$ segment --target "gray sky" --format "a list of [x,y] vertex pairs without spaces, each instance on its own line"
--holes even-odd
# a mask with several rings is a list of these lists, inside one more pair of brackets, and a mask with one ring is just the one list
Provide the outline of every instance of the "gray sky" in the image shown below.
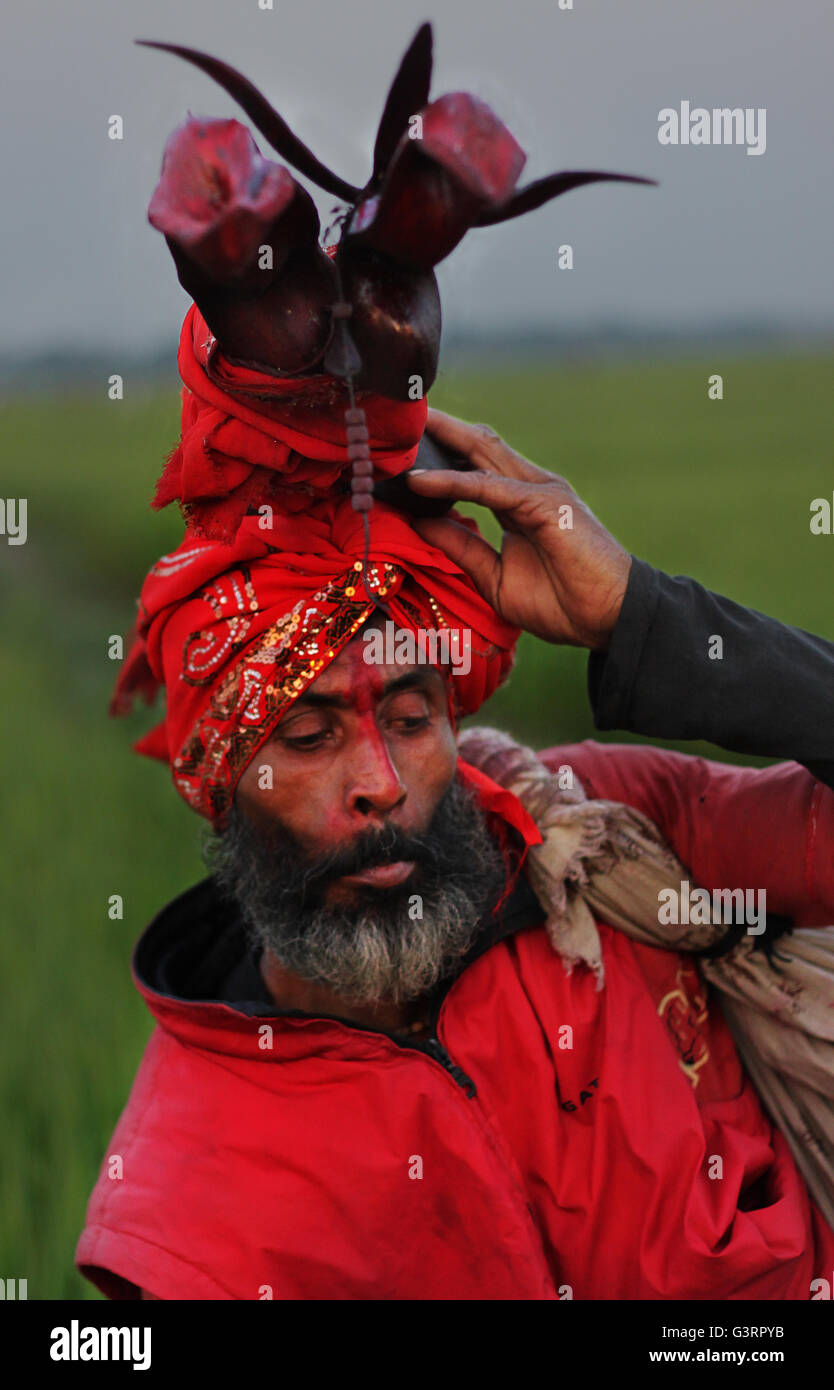
[[[259,9],[257,0],[15,0],[7,6],[0,52],[0,129],[2,133],[3,239],[0,351],[174,343],[186,303],[162,238],[145,221],[166,137],[190,110],[199,115],[245,117],[211,80],[172,57],[132,46],[134,36],[186,43],[223,57],[255,81],[323,161],[357,185],[367,178],[376,123],[395,65],[421,19],[435,24],[435,95],[469,89],[489,102],[529,154],[523,181],[559,168],[598,167],[660,178],[659,190],[610,186],[579,190],[506,227],[473,232],[439,269],[445,321],[459,330],[512,322],[566,328],[603,320],[681,328],[721,318],[777,318],[799,328],[832,326],[832,72],[834,16],[831,0],[574,0],[573,11],[559,10],[558,0],[445,0],[416,7],[401,0],[275,0],[272,12]],[[657,138],[659,109],[692,105],[767,108],[767,149],[759,158],[736,146],[660,147]],[[574,245],[575,270],[558,271],[555,252],[563,241]],[[107,139],[107,118],[116,112],[125,118],[124,141]],[[324,214],[334,201],[323,193],[316,198]]]

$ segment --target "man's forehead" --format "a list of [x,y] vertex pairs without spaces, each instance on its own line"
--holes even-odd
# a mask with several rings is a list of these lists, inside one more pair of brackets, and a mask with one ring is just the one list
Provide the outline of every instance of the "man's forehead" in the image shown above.
[[317,697],[343,697],[361,688],[367,693],[380,698],[393,689],[411,689],[435,687],[445,684],[445,677],[434,665],[422,663],[368,661],[370,650],[359,634],[346,645],[338,655],[310,684],[305,692],[295,701],[296,707],[306,702],[315,703]]

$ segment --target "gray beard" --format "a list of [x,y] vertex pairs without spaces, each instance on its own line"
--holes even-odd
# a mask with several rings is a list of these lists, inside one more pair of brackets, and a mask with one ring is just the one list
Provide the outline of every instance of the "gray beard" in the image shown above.
[[[507,878],[504,859],[474,795],[456,778],[439,804],[428,831],[418,836],[386,831],[360,836],[357,854],[345,849],[312,860],[304,855],[294,837],[280,824],[259,830],[234,807],[225,832],[208,843],[207,862],[222,891],[235,901],[254,945],[268,950],[284,968],[308,981],[323,985],[344,998],[367,1004],[414,1001],[448,976],[472,945],[485,912],[496,902]],[[417,867],[405,885],[389,890],[366,889],[367,900],[355,906],[328,907],[322,900],[323,889],[339,875],[378,863],[417,858]]]

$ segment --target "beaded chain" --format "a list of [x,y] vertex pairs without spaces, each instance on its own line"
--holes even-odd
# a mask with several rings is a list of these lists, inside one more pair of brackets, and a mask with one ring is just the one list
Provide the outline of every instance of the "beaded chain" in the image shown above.
[[[332,374],[343,378],[347,386],[349,405],[344,414],[348,457],[351,464],[351,504],[354,511],[362,515],[364,534],[364,554],[362,566],[363,583],[367,597],[373,598],[384,611],[390,615],[387,605],[372,593],[368,583],[367,574],[370,546],[370,513],[374,504],[373,462],[371,456],[368,425],[364,409],[356,404],[354,377],[361,366],[361,360],[348,328],[348,319],[353,315],[353,306],[345,297],[340,265],[334,255],[333,262],[337,285],[338,299],[331,307],[334,321],[334,341],[325,358],[325,367]],[[334,225],[342,223],[350,213],[350,209],[337,213],[323,237],[326,243]]]

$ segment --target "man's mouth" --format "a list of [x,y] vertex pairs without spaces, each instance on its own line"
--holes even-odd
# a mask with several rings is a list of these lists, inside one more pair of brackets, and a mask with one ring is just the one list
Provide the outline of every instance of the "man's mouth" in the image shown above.
[[395,887],[405,882],[414,870],[415,866],[415,860],[406,861],[403,860],[367,868],[352,874],[345,875],[340,879],[342,883],[386,888]]

